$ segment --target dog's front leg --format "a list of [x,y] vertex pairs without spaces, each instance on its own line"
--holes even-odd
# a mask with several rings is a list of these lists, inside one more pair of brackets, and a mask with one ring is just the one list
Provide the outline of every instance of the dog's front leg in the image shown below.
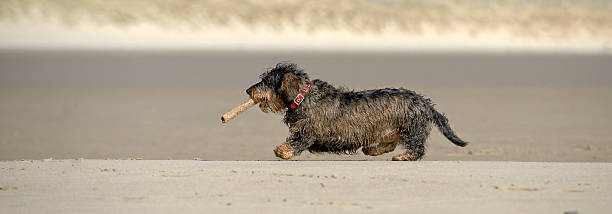
[[295,133],[288,137],[285,142],[278,146],[274,150],[275,155],[280,158],[287,160],[293,157],[298,155],[305,150],[312,144],[312,140],[302,138],[299,134]]
[[280,158],[287,160],[294,156],[294,151],[288,142],[285,142],[275,148],[274,151],[275,155]]

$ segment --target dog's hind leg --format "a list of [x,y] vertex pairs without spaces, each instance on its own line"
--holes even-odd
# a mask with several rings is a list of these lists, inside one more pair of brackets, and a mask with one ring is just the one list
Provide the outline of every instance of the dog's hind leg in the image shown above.
[[362,148],[362,152],[367,155],[373,156],[377,156],[383,154],[394,151],[398,142],[384,142],[377,145],[378,146],[370,147],[366,147]]
[[397,134],[393,133],[384,137],[379,141],[382,141],[374,146],[367,146],[362,148],[362,152],[367,155],[373,156],[377,156],[386,153],[391,152],[395,150],[396,146],[400,140],[400,138]]
[[422,121],[424,122],[411,124],[409,131],[404,130],[400,130],[401,141],[406,149],[404,153],[393,157],[392,160],[395,161],[414,161],[419,160],[423,158],[426,151],[426,144],[425,144],[431,130],[431,126],[429,121]]

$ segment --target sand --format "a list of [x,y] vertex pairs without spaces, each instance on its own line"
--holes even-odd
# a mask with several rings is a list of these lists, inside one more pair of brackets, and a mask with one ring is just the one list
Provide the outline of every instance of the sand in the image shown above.
[[[602,213],[612,208],[612,162],[612,61],[608,55],[450,53],[446,54],[404,53],[288,52],[146,52],[0,51],[0,161],[0,198],[0,213],[235,213],[246,212],[305,213],[372,212],[461,213]],[[316,155],[305,152],[294,161],[252,161],[257,160],[277,160],[271,150],[286,138],[287,130],[279,115],[261,113],[258,108],[251,108],[224,126],[218,119],[221,115],[247,98],[244,90],[256,81],[263,69],[283,60],[290,60],[300,64],[312,77],[357,89],[388,87],[405,87],[431,97],[439,111],[446,113],[455,132],[471,144],[464,148],[453,145],[433,129],[425,162],[384,162],[402,150],[376,157],[362,155]],[[11,161],[36,158],[42,161]],[[327,160],[371,160],[367,161],[331,161]]]
[[[0,89],[2,119],[0,123],[0,159],[8,160],[56,158],[98,158],[191,159],[195,157],[207,160],[275,160],[272,150],[286,138],[288,131],[279,115],[265,114],[256,107],[248,110],[227,124],[221,124],[219,117],[229,109],[243,102],[244,93],[240,88],[220,89],[201,87],[166,87],[98,88],[94,87],[60,88],[19,88],[14,87]],[[434,129],[429,140],[429,150],[425,160],[501,160],[524,161],[612,161],[612,132],[612,112],[612,95],[610,86],[490,86],[427,86],[415,89],[425,92],[438,103],[438,109],[448,115],[452,126],[459,136],[472,143],[464,148],[455,146]],[[305,152],[297,159],[308,160],[351,159],[356,160],[389,160],[393,154],[401,152],[398,148],[394,153],[376,157],[361,155],[318,155]]]
[[[58,51],[24,52],[14,51],[0,53],[0,153],[0,160],[41,159],[52,157],[59,159],[94,158],[191,159],[195,157],[206,160],[277,160],[271,151],[287,137],[288,131],[279,115],[262,113],[258,108],[251,108],[224,126],[219,120],[222,114],[246,100],[245,89],[257,81],[263,69],[283,60],[290,60],[300,64],[312,77],[326,80],[334,84],[357,89],[389,87],[405,87],[430,97],[437,105],[437,109],[447,115],[453,128],[459,136],[472,143],[464,149],[453,145],[434,128],[425,160],[544,161],[612,162],[612,82],[612,62],[609,55],[521,54],[463,54],[308,52],[138,52],[82,52]],[[297,160],[389,160],[393,154],[373,157],[360,154],[352,156],[315,155],[304,152]]]
[[612,163],[486,162],[429,161],[417,162],[325,161],[196,161],[80,160],[47,160],[34,161],[0,162],[0,205],[2,213],[219,213],[313,213],[363,212],[470,213],[559,213],[575,211],[579,213],[602,213],[612,209]]

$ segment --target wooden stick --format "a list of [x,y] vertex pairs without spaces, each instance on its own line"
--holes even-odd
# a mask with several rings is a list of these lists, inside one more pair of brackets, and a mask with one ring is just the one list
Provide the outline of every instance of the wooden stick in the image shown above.
[[222,123],[226,123],[230,120],[235,117],[242,112],[255,105],[255,101],[251,99],[250,99],[239,106],[224,114],[221,118]]

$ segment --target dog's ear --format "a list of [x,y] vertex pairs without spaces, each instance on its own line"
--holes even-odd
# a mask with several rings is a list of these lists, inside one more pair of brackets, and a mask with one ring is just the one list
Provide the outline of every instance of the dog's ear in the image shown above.
[[300,88],[301,80],[299,77],[292,73],[286,73],[283,77],[280,89],[281,92],[285,93],[286,96],[293,96],[299,93]]

